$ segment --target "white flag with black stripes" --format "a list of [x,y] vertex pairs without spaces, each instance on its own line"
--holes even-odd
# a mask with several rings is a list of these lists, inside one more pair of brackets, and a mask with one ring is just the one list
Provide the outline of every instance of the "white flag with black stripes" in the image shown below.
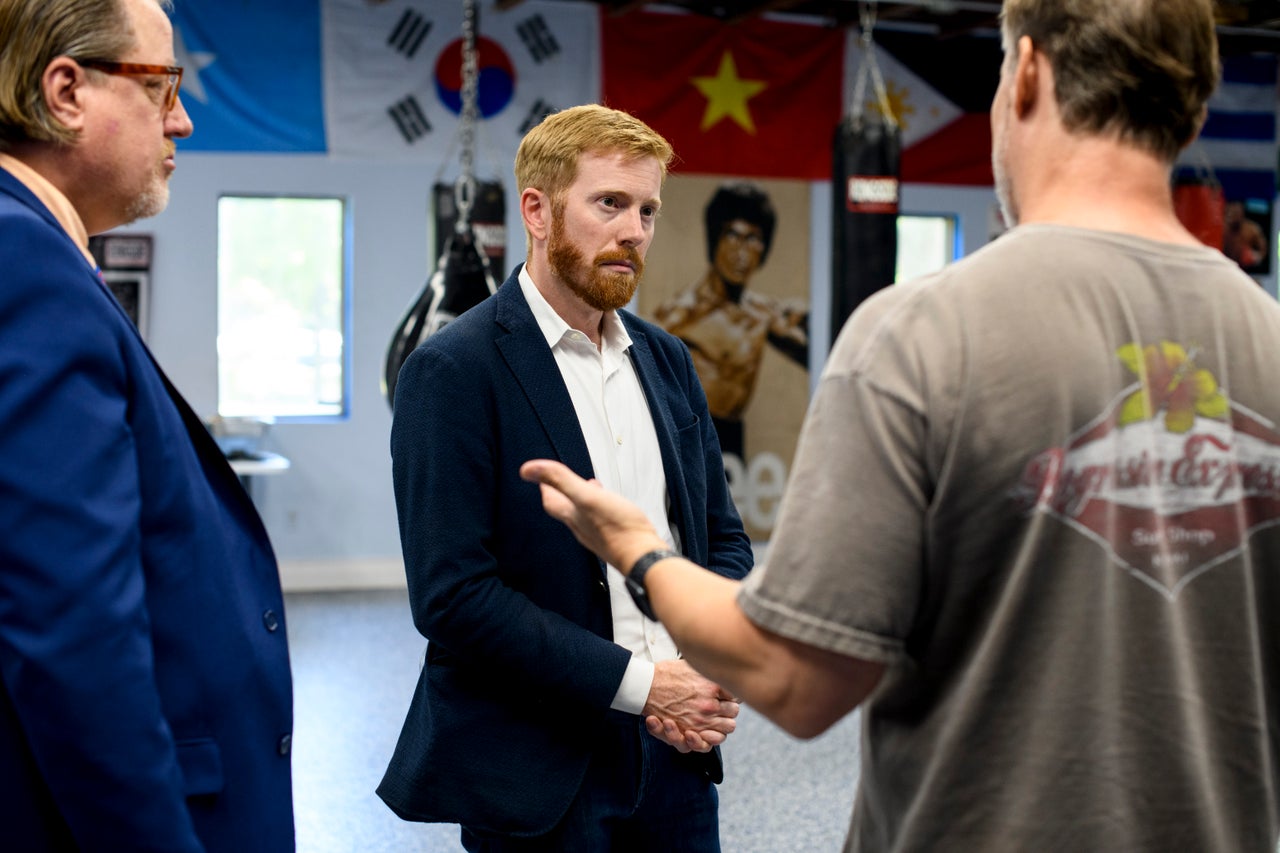
[[[461,102],[462,3],[456,0],[323,0],[324,77],[328,147],[330,156],[412,160],[446,167],[458,160],[458,119]],[[547,113],[573,105],[598,101],[601,87],[598,7],[594,3],[526,1],[499,12],[492,0],[481,0],[478,21],[479,74],[476,172],[507,178],[520,137]]]

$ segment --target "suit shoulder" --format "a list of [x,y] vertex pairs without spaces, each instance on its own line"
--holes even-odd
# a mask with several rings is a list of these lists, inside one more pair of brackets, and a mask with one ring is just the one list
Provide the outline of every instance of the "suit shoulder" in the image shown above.
[[475,348],[484,346],[493,339],[495,332],[495,300],[492,296],[467,310],[446,324],[421,344],[419,348],[432,348],[444,353],[464,358],[473,355]]
[[27,266],[32,259],[48,258],[57,262],[64,257],[78,259],[81,255],[71,238],[29,205],[9,194],[0,193],[0,231],[6,238],[0,242],[0,252],[4,255],[21,255],[24,261],[21,268]]
[[19,299],[27,310],[37,310],[37,304],[54,313],[62,313],[70,303],[77,306],[73,314],[82,312],[85,298],[94,297],[100,288],[94,278],[91,267],[79,249],[66,233],[42,217],[34,210],[8,196],[0,195],[0,269],[4,269],[8,286],[0,290],[0,303]]

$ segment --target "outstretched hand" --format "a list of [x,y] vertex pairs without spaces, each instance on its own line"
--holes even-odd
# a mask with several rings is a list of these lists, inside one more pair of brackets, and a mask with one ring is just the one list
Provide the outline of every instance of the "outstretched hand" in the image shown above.
[[527,461],[520,469],[521,477],[527,481],[539,483],[544,509],[553,517],[567,525],[581,544],[625,573],[638,558],[647,551],[666,546],[642,510],[621,496],[605,489],[595,480],[584,480],[560,462],[542,459]]
[[[666,546],[643,511],[620,495],[607,491],[595,480],[584,480],[560,462],[542,459],[526,462],[519,471],[523,480],[540,483],[543,507],[553,517],[567,525],[581,544],[624,573],[647,551]],[[684,660],[657,662],[651,690],[642,712],[648,733],[682,752],[706,752],[719,745],[734,731],[740,703],[733,695],[696,671]]]

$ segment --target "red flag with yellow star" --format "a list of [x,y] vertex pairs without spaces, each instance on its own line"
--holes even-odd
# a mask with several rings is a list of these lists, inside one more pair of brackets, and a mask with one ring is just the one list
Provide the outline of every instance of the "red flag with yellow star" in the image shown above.
[[844,39],[842,31],[818,26],[753,18],[730,25],[708,17],[681,13],[637,12],[602,18],[603,99],[606,105],[632,113],[664,135],[673,144],[678,158],[673,167],[677,172],[822,180],[831,176],[831,138],[842,113],[842,71]]

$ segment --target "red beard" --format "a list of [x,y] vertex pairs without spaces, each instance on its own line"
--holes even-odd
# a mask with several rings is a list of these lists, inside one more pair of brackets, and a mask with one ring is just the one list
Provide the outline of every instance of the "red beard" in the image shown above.
[[[637,288],[643,272],[644,262],[635,248],[625,247],[597,254],[590,265],[586,262],[582,253],[563,233],[563,220],[558,211],[553,211],[548,246],[548,260],[551,270],[579,297],[588,305],[597,310],[604,311],[616,310],[628,304]],[[635,271],[630,274],[607,271],[600,266],[612,262],[629,262]]]

